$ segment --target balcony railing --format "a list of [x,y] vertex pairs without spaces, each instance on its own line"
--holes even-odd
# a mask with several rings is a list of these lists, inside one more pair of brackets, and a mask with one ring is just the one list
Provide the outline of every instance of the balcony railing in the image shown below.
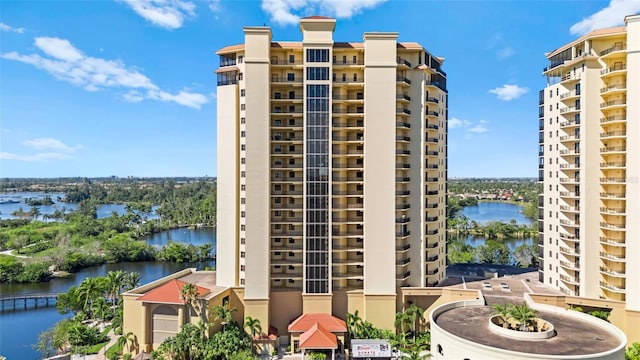
[[624,44],[620,45],[615,45],[600,52],[600,56],[604,56],[616,51],[619,51],[626,50],[626,45]]
[[362,77],[354,77],[356,78],[350,77],[352,78],[334,78],[333,81],[335,83],[362,83],[364,82],[364,78]]
[[600,271],[611,276],[618,277],[625,277],[625,273],[624,272],[620,272],[614,271],[605,267],[601,266],[600,269]]
[[626,226],[623,224],[615,224],[604,222],[600,222],[600,227],[608,229],[621,230],[625,230]]
[[600,148],[600,153],[618,152],[622,152],[626,151],[626,147],[624,146],[610,146],[606,147]]
[[601,198],[625,198],[625,193],[615,193],[601,192],[600,195]]
[[410,67],[412,66],[410,62],[408,60],[401,58],[397,58],[397,61],[398,65],[402,65],[405,66]]
[[626,162],[625,162],[619,161],[621,162],[606,162],[600,163],[600,167],[603,168],[607,168],[624,167],[626,166]]
[[569,276],[562,274],[560,274],[560,279],[567,282],[574,283],[578,283],[580,282],[579,278],[573,276]]
[[404,100],[411,101],[411,97],[409,95],[403,94],[396,94],[396,99],[400,100]]
[[600,242],[608,244],[614,246],[626,246],[626,244],[624,240],[618,239],[613,239],[605,237],[600,237]]
[[437,103],[435,104],[439,103],[439,99],[434,97],[426,97],[425,100],[426,102],[431,103]]
[[605,118],[600,118],[600,122],[603,123],[618,121],[626,121],[626,116],[622,115],[613,115],[615,116],[603,117]]
[[605,282],[601,281],[600,284],[600,286],[609,290],[617,292],[623,292],[625,291],[625,287],[620,287],[609,284]]
[[600,91],[602,93],[609,92],[609,91],[626,89],[627,88],[626,83],[619,83],[607,87],[601,88]]
[[622,177],[601,177],[600,180],[601,183],[624,183],[628,180],[626,178]]
[[626,136],[626,131],[609,131],[611,132],[606,132],[600,133],[600,138],[614,137],[621,136]]
[[412,114],[411,113],[410,109],[406,108],[396,108],[396,113],[405,114],[410,115],[408,114]]
[[626,70],[627,68],[626,64],[622,64],[615,66],[611,67],[601,70],[601,75],[604,75],[615,71],[619,71]]
[[606,102],[600,104],[600,107],[603,108],[618,105],[626,105],[626,100],[622,99],[618,99],[620,100],[614,100]]
[[291,78],[287,77],[272,77],[271,80],[272,83],[301,83],[303,82],[303,78],[299,77],[296,78],[296,77]]
[[395,77],[397,82],[401,82],[409,85],[411,84],[411,80],[407,78],[402,76]]

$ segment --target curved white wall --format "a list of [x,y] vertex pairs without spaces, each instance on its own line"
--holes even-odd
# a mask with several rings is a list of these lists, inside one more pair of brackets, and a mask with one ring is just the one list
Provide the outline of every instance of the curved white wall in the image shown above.
[[431,353],[433,359],[462,360],[494,360],[498,359],[509,360],[534,359],[548,359],[579,360],[583,359],[606,360],[624,360],[624,353],[627,340],[623,332],[608,322],[601,320],[589,315],[553,306],[534,303],[526,293],[525,299],[530,307],[539,310],[561,313],[565,316],[573,317],[577,320],[588,322],[605,329],[620,340],[620,345],[614,349],[602,353],[586,355],[565,355],[557,356],[542,354],[531,354],[511,351],[479,344],[459,337],[441,328],[435,320],[441,314],[452,309],[468,306],[480,306],[484,305],[483,299],[448,303],[435,308],[430,314],[431,340]]

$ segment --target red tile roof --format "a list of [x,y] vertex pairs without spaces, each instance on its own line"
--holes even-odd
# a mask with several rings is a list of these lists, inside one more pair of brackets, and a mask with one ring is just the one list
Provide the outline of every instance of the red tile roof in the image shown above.
[[302,349],[334,349],[338,347],[337,339],[336,336],[322,326],[320,323],[316,322],[310,329],[300,335],[299,342],[299,347]]
[[312,328],[317,322],[330,332],[347,332],[346,324],[344,321],[330,314],[322,313],[310,313],[308,314],[303,314],[291,323],[288,327],[289,332],[304,332]]
[[[152,290],[137,298],[138,301],[157,303],[182,304],[186,302],[180,297],[181,289],[188,283],[180,280],[174,279]],[[200,297],[211,292],[209,289],[202,287],[196,285],[197,292],[197,296]]]

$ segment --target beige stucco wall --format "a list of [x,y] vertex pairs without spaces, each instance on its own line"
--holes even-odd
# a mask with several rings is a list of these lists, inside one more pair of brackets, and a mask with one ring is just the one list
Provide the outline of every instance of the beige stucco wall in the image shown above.
[[386,295],[395,294],[396,283],[395,276],[395,167],[396,160],[395,149],[395,118],[396,48],[397,34],[366,33],[364,37],[365,49],[365,88],[366,100],[364,106],[365,119],[364,138],[364,208],[364,288],[365,294]]
[[[626,272],[627,276],[626,287],[626,294],[627,308],[640,313],[640,281],[637,277],[640,273],[640,15],[627,17],[627,100],[627,157],[626,161],[627,167],[627,216],[626,225],[627,229],[626,248]],[[637,325],[635,334],[640,334],[640,325]],[[637,321],[637,313],[634,316]]]
[[236,85],[217,86],[217,101],[230,106],[217,106],[217,177],[216,181],[217,191],[216,231],[217,235],[216,250],[216,267],[225,270],[216,272],[217,282],[220,286],[238,286],[239,257],[238,248],[239,241],[238,236],[238,190],[238,139],[239,135],[238,122],[238,89]]
[[[270,207],[270,181],[268,176],[270,169],[270,125],[265,116],[270,112],[270,88],[269,61],[271,41],[271,32],[269,28],[258,27],[254,28],[244,27],[245,37],[245,77],[251,81],[245,81],[246,152],[246,185],[247,189],[246,208],[246,235],[245,258],[246,265],[245,276],[245,302],[249,299],[256,300],[251,305],[247,303],[247,309],[268,301],[270,282],[269,278],[270,270],[269,264]],[[264,308],[260,313],[264,318],[259,319],[264,323],[268,323],[268,309]]]
[[302,294],[303,308],[303,313],[332,313],[332,294]]

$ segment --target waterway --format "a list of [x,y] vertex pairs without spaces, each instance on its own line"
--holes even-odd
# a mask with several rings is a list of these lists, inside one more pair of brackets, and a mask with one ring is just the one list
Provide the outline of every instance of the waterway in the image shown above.
[[[533,222],[522,214],[522,207],[514,204],[497,202],[481,202],[476,206],[470,206],[463,208],[462,212],[470,221],[475,221],[480,224],[485,224],[491,221],[509,222],[515,220],[518,225],[528,225]],[[449,239],[454,238],[457,240],[462,241],[470,245],[474,248],[485,244],[485,240],[484,236],[470,235],[461,235],[449,234]],[[501,239],[506,245],[511,253],[519,246],[524,244],[531,245],[538,240],[527,236],[526,238],[521,238]]]
[[[9,360],[23,360],[41,359],[40,354],[31,347],[36,343],[40,332],[46,330],[69,315],[60,315],[54,307],[0,312],[0,355],[4,356]],[[6,296],[33,293],[50,293],[66,292],[71,286],[80,284],[87,277],[105,276],[109,271],[121,270],[129,272],[138,272],[142,275],[140,284],[147,283],[188,267],[201,267],[215,265],[213,261],[208,263],[192,264],[182,264],[159,262],[137,262],[102,265],[81,270],[67,278],[57,278],[45,283],[29,284],[0,284],[0,296]],[[199,245],[209,243],[215,245],[216,239],[215,229],[209,228],[188,229],[187,228],[169,230],[151,235],[146,239],[149,244],[161,246],[170,241]]]
[[[43,205],[37,206],[40,213],[37,220],[45,220],[44,215],[51,215],[57,210],[64,211],[67,213],[76,210],[79,204],[75,203],[68,203],[63,201],[65,194],[61,193],[27,192],[17,192],[13,193],[0,193],[0,219],[14,219],[19,218],[11,214],[20,209],[24,211],[29,211],[32,207],[26,203],[30,199],[42,199],[49,195],[55,204],[52,205]],[[119,215],[126,214],[126,204],[99,204],[97,207],[97,218],[105,218],[111,216],[114,212]],[[147,219],[157,219],[155,212],[158,206],[152,206],[152,213],[147,215]]]

